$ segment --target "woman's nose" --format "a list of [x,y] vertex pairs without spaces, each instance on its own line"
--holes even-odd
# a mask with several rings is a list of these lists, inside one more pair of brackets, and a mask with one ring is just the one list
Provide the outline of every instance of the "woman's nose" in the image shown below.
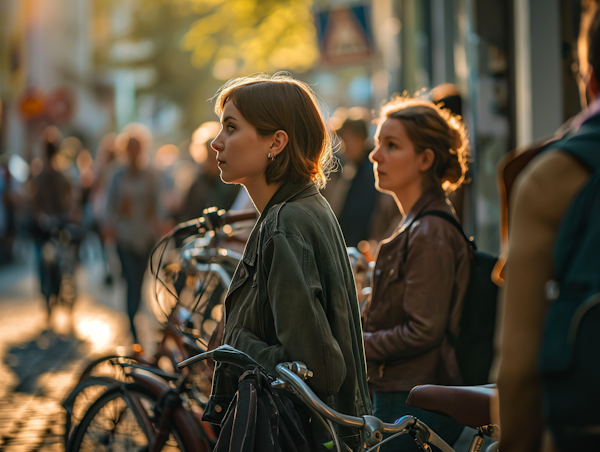
[[379,152],[380,148],[381,147],[377,146],[370,152],[369,156],[369,160],[373,163],[378,162],[380,162],[381,153]]
[[219,140],[220,136],[220,134],[211,142],[211,146],[213,150],[218,152],[222,150],[223,148],[223,147]]

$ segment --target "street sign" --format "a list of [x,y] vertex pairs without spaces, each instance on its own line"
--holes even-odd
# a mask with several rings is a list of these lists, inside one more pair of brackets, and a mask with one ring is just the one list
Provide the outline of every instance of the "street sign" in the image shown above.
[[21,97],[19,101],[19,109],[21,114],[25,120],[32,121],[41,118],[45,112],[45,99],[42,92],[36,89],[28,89]]
[[366,4],[352,7],[337,6],[318,12],[316,16],[317,27],[323,63],[333,65],[342,64],[363,63],[373,55],[373,41],[370,23],[370,9]]

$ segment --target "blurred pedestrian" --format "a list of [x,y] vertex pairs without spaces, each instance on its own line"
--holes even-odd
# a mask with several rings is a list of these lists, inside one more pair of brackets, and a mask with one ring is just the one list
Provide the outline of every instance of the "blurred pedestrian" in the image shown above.
[[[500,404],[501,436],[500,449],[519,452],[593,450],[600,444],[597,420],[597,404],[592,408],[592,418],[596,418],[590,422],[590,411],[581,405],[575,414],[563,410],[562,417],[568,417],[558,424],[549,422],[549,400],[557,398],[556,390],[572,400],[571,395],[585,398],[587,393],[591,402],[598,392],[597,380],[585,385],[575,383],[553,388],[554,393],[542,392],[542,381],[547,381],[548,372],[540,374],[540,370],[556,366],[540,359],[540,352],[548,337],[556,344],[568,341],[570,350],[576,348],[580,340],[579,335],[573,338],[558,328],[548,329],[545,337],[544,326],[550,309],[565,305],[564,301],[555,299],[564,295],[570,296],[567,305],[576,306],[577,299],[591,289],[597,291],[599,275],[592,287],[585,281],[586,275],[577,276],[583,282],[558,289],[555,281],[559,279],[556,262],[559,242],[559,228],[578,214],[571,207],[578,193],[587,185],[591,172],[584,159],[576,158],[571,152],[591,147],[600,148],[600,79],[600,9],[596,0],[583,0],[578,44],[580,96],[584,112],[571,121],[564,138],[549,145],[526,166],[513,187],[511,196],[508,256],[506,265],[502,320],[500,326],[500,356],[497,380]],[[571,360],[565,358],[564,348],[559,358],[562,362],[570,362],[568,369],[560,369],[560,375],[566,376],[574,374],[576,360],[585,360],[594,366],[596,344],[585,344],[593,352],[582,357],[579,352],[573,351]],[[577,245],[570,255],[577,256],[580,236],[587,230],[583,229],[575,234],[561,239]],[[570,322],[571,308],[567,308],[560,316]],[[598,325],[587,324],[597,331]],[[589,223],[588,228],[598,227]]]
[[17,232],[17,208],[15,180],[10,170],[9,166],[10,157],[5,153],[0,159],[0,265],[11,262],[13,258],[13,246]]
[[181,215],[181,222],[201,216],[204,209],[211,207],[228,210],[232,207],[240,189],[240,185],[225,184],[221,179],[215,151],[207,144],[217,136],[220,130],[220,123],[212,121],[204,123],[194,132],[190,146],[190,153],[199,166],[198,172],[194,181],[190,187],[185,199]]
[[91,228],[98,236],[100,240],[101,253],[105,274],[104,280],[107,285],[112,285],[113,279],[105,237],[101,231],[104,223],[107,206],[107,196],[109,183],[112,176],[118,167],[117,152],[115,144],[116,136],[114,132],[106,135],[101,140],[97,150],[93,168],[94,179],[90,191],[90,200],[92,215],[92,221]]
[[[402,97],[396,97],[382,107],[376,135],[376,145],[370,156],[374,164],[377,189],[393,195],[404,218],[392,236],[380,243],[377,253],[371,297],[365,316],[363,332],[370,384],[373,395],[375,416],[386,422],[392,422],[404,415],[414,415],[427,424],[447,442],[453,445],[464,428],[449,417],[407,407],[406,402],[410,389],[421,384],[461,385],[462,379],[450,337],[457,337],[463,301],[470,275],[470,249],[461,232],[445,218],[423,214],[434,209],[456,216],[447,196],[463,182],[467,164],[468,142],[463,123],[450,113],[427,101]],[[419,450],[409,435],[391,441],[381,447],[382,452]]]
[[60,289],[61,278],[59,269],[54,265],[46,265],[47,256],[43,256],[44,245],[49,239],[53,229],[62,227],[70,220],[69,216],[73,206],[73,189],[72,185],[65,175],[56,168],[56,160],[60,136],[60,131],[52,125],[43,132],[43,169],[32,181],[32,198],[34,221],[34,235],[39,268],[39,274],[41,285],[41,290],[46,299],[47,304],[48,318],[50,319],[52,299],[58,296]]
[[[373,170],[373,165],[369,160],[369,152],[373,149],[368,137],[369,112],[359,107],[353,107],[337,132],[342,142],[342,151],[340,156],[341,170],[333,174],[327,187],[323,190],[323,194],[329,202],[337,217],[348,247],[356,247],[360,242],[372,239],[377,242],[388,236],[399,219],[399,213],[389,195],[378,192],[375,187],[375,180]],[[391,216],[380,206],[387,201],[391,207]]]
[[139,337],[137,333],[134,320],[141,301],[143,280],[151,250],[156,240],[159,227],[158,199],[159,195],[158,177],[155,171],[148,166],[148,151],[152,138],[150,131],[142,124],[132,123],[125,127],[118,138],[125,146],[127,165],[114,173],[109,184],[107,199],[106,221],[104,225],[104,233],[106,240],[116,242],[118,254],[121,262],[122,273],[127,283],[127,311],[134,343],[139,343]]

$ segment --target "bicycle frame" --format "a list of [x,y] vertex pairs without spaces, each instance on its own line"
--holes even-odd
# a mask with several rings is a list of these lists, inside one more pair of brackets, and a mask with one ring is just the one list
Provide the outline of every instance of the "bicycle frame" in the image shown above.
[[[192,444],[199,445],[199,451],[202,452],[200,448],[204,441],[205,434],[207,433],[206,428],[203,433],[198,430],[199,423],[204,422],[199,419],[194,419],[191,412],[180,407],[181,403],[179,396],[182,386],[185,382],[185,375],[181,374],[174,389],[166,383],[148,375],[144,375],[134,371],[131,375],[134,381],[150,390],[157,398],[157,404],[161,410],[159,423],[156,430],[152,428],[152,442],[148,452],[160,452],[162,449],[168,437],[168,423],[172,421],[177,424],[186,444]],[[145,409],[142,406],[139,415],[140,425],[148,423],[151,427],[153,424]],[[123,389],[124,397],[126,394],[126,389]],[[135,397],[127,396],[135,400]]]

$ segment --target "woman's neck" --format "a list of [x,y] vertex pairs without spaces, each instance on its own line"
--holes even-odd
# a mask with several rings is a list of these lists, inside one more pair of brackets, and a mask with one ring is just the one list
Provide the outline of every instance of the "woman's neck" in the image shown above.
[[407,215],[417,202],[425,191],[420,183],[406,187],[402,190],[397,191],[393,193],[394,198],[399,209],[402,215],[405,216]]
[[267,184],[265,180],[254,183],[247,183],[243,184],[245,187],[257,210],[261,214],[273,196],[279,189],[282,185],[281,183],[277,184]]

